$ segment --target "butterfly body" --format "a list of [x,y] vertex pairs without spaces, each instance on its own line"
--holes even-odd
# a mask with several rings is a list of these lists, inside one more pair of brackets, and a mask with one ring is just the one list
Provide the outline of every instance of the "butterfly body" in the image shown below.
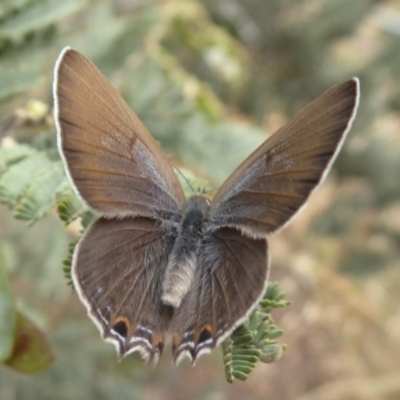
[[182,217],[178,229],[178,233],[171,251],[168,264],[166,268],[163,286],[163,302],[176,308],[179,306],[183,298],[189,289],[193,279],[196,266],[198,252],[200,249],[202,240],[207,229],[207,220],[210,207],[210,201],[199,193],[190,198],[183,204],[182,211]]
[[358,104],[359,81],[355,78],[334,87],[311,103],[257,149],[239,166],[218,190],[211,201],[199,193],[186,200],[181,186],[167,158],[151,135],[116,90],[93,64],[77,51],[65,48],[56,63],[54,85],[55,111],[59,151],[64,162],[67,175],[78,196],[98,217],[84,233],[74,251],[72,273],[74,286],[89,315],[100,331],[103,339],[114,344],[120,358],[137,351],[146,361],[155,364],[170,340],[173,359],[177,364],[186,356],[194,363],[198,357],[219,345],[236,327],[245,322],[250,312],[256,307],[266,288],[269,266],[267,236],[286,225],[304,205],[311,194],[322,182],[337,155],[354,118]]

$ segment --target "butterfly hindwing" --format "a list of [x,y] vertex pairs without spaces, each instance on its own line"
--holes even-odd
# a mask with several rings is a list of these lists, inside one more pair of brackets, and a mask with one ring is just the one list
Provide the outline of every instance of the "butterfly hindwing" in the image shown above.
[[265,239],[250,239],[237,230],[229,228],[224,228],[206,234],[201,244],[201,251],[197,257],[196,263],[195,278],[190,289],[179,308],[175,310],[169,329],[172,339],[173,358],[177,364],[187,355],[194,363],[201,354],[208,352],[223,340],[240,324],[244,322],[248,315],[257,304],[264,292],[268,273],[268,264],[267,243]]
[[104,339],[113,342],[116,346],[118,354],[122,357],[137,350],[145,360],[155,363],[164,348],[164,335],[172,314],[172,308],[163,304],[161,300],[161,290],[167,256],[174,241],[174,236],[166,233],[159,223],[147,218],[126,218],[122,220],[100,218],[91,225],[80,241],[75,251],[72,273],[74,285],[87,309],[89,315],[98,327]]

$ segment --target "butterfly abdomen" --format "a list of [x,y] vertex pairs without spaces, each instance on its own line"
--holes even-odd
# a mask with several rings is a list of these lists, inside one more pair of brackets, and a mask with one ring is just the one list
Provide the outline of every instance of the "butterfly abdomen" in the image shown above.
[[203,196],[199,195],[195,195],[186,201],[183,207],[182,218],[179,228],[179,232],[169,256],[169,258],[165,273],[165,278],[163,284],[163,291],[162,300],[165,304],[170,305],[176,308],[180,306],[182,300],[188,291],[192,283],[196,266],[196,257],[197,251],[202,239],[209,208],[209,201]]

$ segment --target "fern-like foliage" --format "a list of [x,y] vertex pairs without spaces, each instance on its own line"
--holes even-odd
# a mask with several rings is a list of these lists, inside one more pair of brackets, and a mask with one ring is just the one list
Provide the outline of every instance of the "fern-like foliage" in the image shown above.
[[60,160],[52,160],[46,150],[40,150],[32,146],[12,142],[0,148],[0,202],[8,206],[12,209],[13,215],[16,219],[27,221],[30,226],[51,211],[57,203],[57,199],[65,190],[70,190],[66,183],[62,164]]
[[73,255],[75,247],[78,242],[79,241],[74,241],[69,243],[69,245],[67,257],[63,260],[63,262],[64,268],[63,266],[64,275],[67,280],[67,284],[73,287],[72,277],[71,272],[71,268],[73,259]]
[[87,210],[80,199],[77,197],[67,181],[65,181],[65,191],[63,191],[58,201],[58,213],[61,220],[67,225],[68,225],[75,220],[84,214]]
[[[96,217],[93,213],[85,209],[82,205],[82,202],[80,208],[74,208],[74,204],[68,203],[68,200],[64,197],[61,203],[59,203],[58,207],[60,219],[62,219],[67,225],[75,219],[77,218],[81,218],[80,222],[83,228],[86,229]],[[78,241],[74,239],[69,245],[67,257],[63,261],[63,269],[64,275],[67,280],[67,284],[74,289],[72,278],[72,273],[71,271],[73,259],[73,254]],[[79,202],[79,200],[75,197],[75,201]]]
[[227,381],[231,383],[236,379],[245,380],[249,374],[254,368],[257,362],[272,363],[280,358],[286,346],[283,344],[276,343],[276,339],[282,335],[283,331],[275,325],[271,312],[275,308],[286,307],[289,303],[285,298],[285,294],[281,291],[277,283],[270,283],[263,298],[256,309],[252,312],[246,323],[237,328],[229,338],[222,345],[226,377]]

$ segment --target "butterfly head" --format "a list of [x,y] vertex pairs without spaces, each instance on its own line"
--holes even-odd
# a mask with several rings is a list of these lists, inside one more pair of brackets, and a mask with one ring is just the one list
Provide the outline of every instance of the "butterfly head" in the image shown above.
[[182,213],[183,219],[187,218],[188,214],[192,213],[201,214],[205,220],[207,218],[210,208],[211,204],[210,200],[204,195],[200,193],[196,193],[186,200],[182,207]]

